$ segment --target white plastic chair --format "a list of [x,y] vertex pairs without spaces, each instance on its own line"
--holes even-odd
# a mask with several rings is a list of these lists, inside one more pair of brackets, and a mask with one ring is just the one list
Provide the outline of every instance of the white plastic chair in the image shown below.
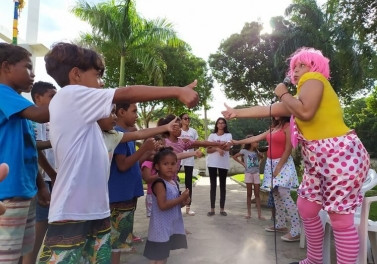
[[[365,224],[365,220],[368,224],[369,209],[372,197],[365,198],[361,207],[358,207],[355,213],[354,220],[355,224],[358,228],[359,235],[360,239],[360,247],[358,259],[359,259],[357,263],[363,264],[367,262],[368,250],[368,227],[371,229],[372,225]],[[326,211],[322,210],[318,213],[322,221],[325,231],[323,247],[323,264],[331,264],[331,257],[330,253],[331,247],[331,233],[332,233],[330,217],[328,215]],[[369,169],[366,179],[361,189],[363,196],[365,195],[365,192],[371,189],[377,185],[377,174],[375,170]],[[300,244],[300,248],[304,248],[306,244],[306,240],[303,225],[301,229]],[[376,249],[376,258],[377,256],[377,247],[373,247]],[[377,222],[375,228],[377,233]],[[376,243],[377,245],[377,238]]]
[[[360,220],[359,228],[360,244],[359,263],[366,263],[367,259],[372,260],[367,263],[376,263],[377,261],[377,222],[369,220],[369,215],[371,203],[377,201],[377,196],[371,197],[365,197],[363,201],[362,210]],[[361,248],[361,245],[366,245],[369,243],[369,249]],[[368,240],[369,237],[369,241]],[[372,261],[373,258],[373,262]]]
[[[358,263],[363,264],[369,263],[367,261],[367,256],[372,254],[368,254],[368,251],[370,251],[370,246],[368,250],[368,223],[369,211],[370,203],[368,205],[369,198],[364,198],[364,200],[361,207],[358,207],[355,213],[354,218],[354,222],[357,227],[359,235],[360,241],[360,246],[358,258]],[[323,264],[331,264],[331,253],[330,255],[331,247],[331,235],[332,231],[330,218],[325,211],[326,218],[325,229],[325,233],[323,247]],[[377,174],[375,170],[369,169],[366,179],[361,189],[362,195],[364,196],[366,191],[371,189],[377,185]]]

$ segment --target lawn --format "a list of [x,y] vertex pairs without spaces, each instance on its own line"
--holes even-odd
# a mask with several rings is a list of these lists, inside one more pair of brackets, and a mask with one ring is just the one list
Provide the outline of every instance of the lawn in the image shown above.
[[[372,221],[377,221],[377,202],[371,204],[369,219],[374,220]],[[244,174],[238,174],[231,176],[231,178],[238,182],[244,182]],[[375,186],[372,190],[368,191],[367,191],[365,196],[369,197],[372,196],[377,196],[377,186]],[[292,190],[291,195],[294,201],[298,200],[297,199],[297,192],[293,191]],[[264,176],[265,175],[261,174],[260,173],[260,177],[262,181]],[[301,182],[301,178],[299,176],[299,182]]]

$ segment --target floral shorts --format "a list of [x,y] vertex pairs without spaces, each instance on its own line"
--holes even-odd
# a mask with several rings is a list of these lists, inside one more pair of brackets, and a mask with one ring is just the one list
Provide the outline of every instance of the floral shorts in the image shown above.
[[323,209],[329,212],[346,213],[354,213],[357,206],[361,204],[363,195],[359,192],[366,178],[370,165],[369,155],[355,132],[352,131],[344,136],[319,140],[315,140],[309,141],[304,139],[299,134],[299,139],[302,144],[302,153],[304,161],[304,173],[303,180],[299,188],[298,193],[302,198],[322,204]]

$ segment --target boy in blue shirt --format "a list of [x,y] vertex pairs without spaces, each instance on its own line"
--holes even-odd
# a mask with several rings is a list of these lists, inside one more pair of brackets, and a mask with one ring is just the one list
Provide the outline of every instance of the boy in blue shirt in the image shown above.
[[190,107],[196,105],[199,96],[193,89],[196,85],[196,81],[185,87],[152,87],[141,85],[132,86],[115,89],[101,89],[104,85],[102,78],[105,68],[101,56],[92,50],[67,43],[57,43],[45,57],[47,73],[62,87],[50,102],[50,139],[54,152],[56,165],[58,169],[51,199],[48,230],[44,241],[39,263],[89,263],[106,264],[110,263],[111,252],[110,241],[110,213],[108,189],[109,165],[108,152],[97,120],[109,117],[111,113],[113,103],[145,101],[169,98],[176,98]]
[[[28,119],[38,122],[47,122],[49,117],[47,107],[37,107],[19,94],[23,92],[29,92],[34,82],[34,75],[29,52],[21,47],[5,43],[0,43],[0,144],[1,148],[0,155],[0,163],[6,162],[9,166],[9,174],[0,185],[0,199],[7,208],[6,213],[0,216],[0,220],[3,224],[0,230],[0,248],[7,248],[7,251],[0,251],[0,263],[18,263],[21,257],[32,250],[34,241],[35,207],[35,199],[31,199],[39,192],[44,194],[46,190],[42,179],[38,173],[36,144],[31,123]],[[18,221],[13,221],[16,216]]]

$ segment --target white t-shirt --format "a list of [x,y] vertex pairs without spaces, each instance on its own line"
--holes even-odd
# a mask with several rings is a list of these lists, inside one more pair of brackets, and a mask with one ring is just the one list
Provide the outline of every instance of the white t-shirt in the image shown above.
[[68,85],[57,92],[49,104],[50,118],[50,139],[54,152],[55,160],[58,171],[55,184],[52,193],[49,215],[49,222],[65,220],[92,220],[105,218],[110,216],[108,189],[109,165],[108,152],[104,142],[101,129],[97,123],[99,119],[110,116],[115,89],[98,89],[77,85]]
[[[190,127],[189,127],[188,131],[181,130],[181,134],[180,137],[184,138],[188,138],[193,141],[196,141],[198,138],[198,134],[196,130]],[[191,157],[181,160],[181,165],[184,166],[194,166],[194,161],[195,163],[194,157]],[[185,151],[183,152],[193,152],[194,150],[194,148],[193,148]]]
[[[36,140],[39,141],[46,141],[50,140],[49,123],[45,123],[41,124],[39,123],[33,122]],[[47,148],[49,149],[42,150],[48,162],[51,166],[52,168],[56,170],[55,166],[55,162],[53,150],[52,148]],[[47,174],[44,170],[40,167],[42,174],[43,180],[46,181],[51,181],[50,177]]]
[[113,130],[112,130],[108,132],[102,132],[103,134],[104,139],[108,152],[110,164],[112,160],[115,148],[116,148],[122,139],[124,134],[124,133],[119,131]]
[[[222,156],[216,151],[217,152],[207,154],[207,158],[206,163],[207,161],[207,167],[213,167],[218,168],[229,169],[230,165],[230,160],[229,151],[225,151],[225,152],[224,156]],[[230,133],[226,133],[220,136],[215,133],[211,133],[208,138],[208,141],[217,142],[226,142],[232,140],[232,136]]]

